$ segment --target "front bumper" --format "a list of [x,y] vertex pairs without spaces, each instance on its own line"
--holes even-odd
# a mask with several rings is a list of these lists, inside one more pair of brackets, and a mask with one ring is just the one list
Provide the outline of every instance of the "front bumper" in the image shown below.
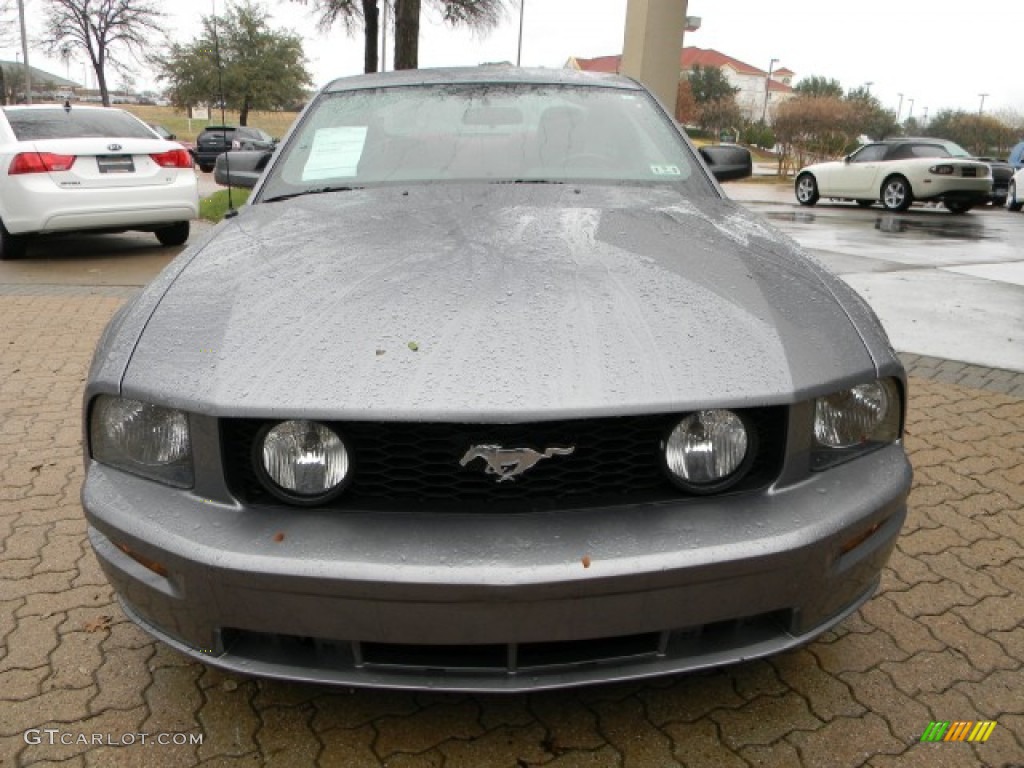
[[[633,506],[528,514],[363,513],[243,507],[214,503],[91,463],[83,491],[90,539],[103,568],[131,616],[156,637],[206,663],[240,672],[287,679],[357,686],[512,691],[611,681],[699,669],[770,654],[807,642],[843,618],[871,595],[905,518],[911,472],[901,446],[895,444],[787,487],[758,493]],[[141,563],[158,563],[162,576]]]

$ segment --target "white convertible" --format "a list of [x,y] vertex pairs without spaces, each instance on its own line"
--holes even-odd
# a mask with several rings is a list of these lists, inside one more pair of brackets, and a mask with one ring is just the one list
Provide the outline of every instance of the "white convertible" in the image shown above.
[[971,159],[967,153],[955,144],[937,139],[895,139],[866,144],[841,160],[814,164],[801,169],[796,178],[795,191],[798,202],[803,205],[814,205],[821,198],[855,201],[866,208],[878,200],[889,211],[905,211],[913,202],[940,201],[953,213],[965,213],[975,205],[985,204],[990,198],[993,180],[991,168],[986,163]]

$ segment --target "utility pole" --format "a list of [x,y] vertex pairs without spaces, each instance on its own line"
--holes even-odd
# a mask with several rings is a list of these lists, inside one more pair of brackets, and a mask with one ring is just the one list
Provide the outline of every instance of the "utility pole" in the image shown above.
[[979,94],[981,100],[979,110],[979,116],[983,114],[983,110],[985,98],[990,94],[986,93],[981,93],[983,94]]
[[899,124],[904,96],[904,93],[898,93],[899,98],[899,102],[897,111],[896,116],[896,123]]
[[908,116],[908,120],[912,118],[913,112],[914,99],[910,98],[909,100],[908,98],[909,105]]
[[32,94],[31,71],[29,63],[28,47],[25,22],[24,0],[18,0],[19,17],[24,69],[24,74],[26,103],[32,105]]

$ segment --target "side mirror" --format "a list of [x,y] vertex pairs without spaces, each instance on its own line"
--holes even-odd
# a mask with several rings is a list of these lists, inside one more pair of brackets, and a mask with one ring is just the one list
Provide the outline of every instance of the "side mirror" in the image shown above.
[[214,175],[215,181],[221,185],[247,188],[251,189],[255,186],[273,153],[269,151],[231,151],[220,154],[216,161]]
[[701,148],[699,152],[704,161],[715,178],[719,181],[736,180],[750,177],[753,172],[752,157],[748,149],[734,145],[714,145]]
[[848,165],[851,161],[851,157],[850,155],[846,155],[845,157],[844,155],[843,162]]
[[174,133],[170,133],[168,136],[168,140],[176,140],[177,137],[176,136]]

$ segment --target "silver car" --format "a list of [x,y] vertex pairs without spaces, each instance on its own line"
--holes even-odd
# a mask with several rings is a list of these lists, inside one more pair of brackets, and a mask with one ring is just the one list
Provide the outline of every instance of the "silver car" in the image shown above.
[[86,475],[82,496],[92,545],[127,614],[169,646],[213,666],[268,677],[358,686],[497,691],[539,689],[676,673],[770,654],[808,642],[870,599],[904,520],[912,473],[903,448],[906,376],[875,316],[853,292],[770,226],[726,198],[716,180],[750,174],[750,154],[737,147],[695,148],[650,93],[631,79],[561,71],[483,68],[400,72],[336,80],[315,97],[275,153],[230,152],[218,161],[218,174],[254,186],[248,205],[182,254],[114,318],[99,344],[84,396]]

